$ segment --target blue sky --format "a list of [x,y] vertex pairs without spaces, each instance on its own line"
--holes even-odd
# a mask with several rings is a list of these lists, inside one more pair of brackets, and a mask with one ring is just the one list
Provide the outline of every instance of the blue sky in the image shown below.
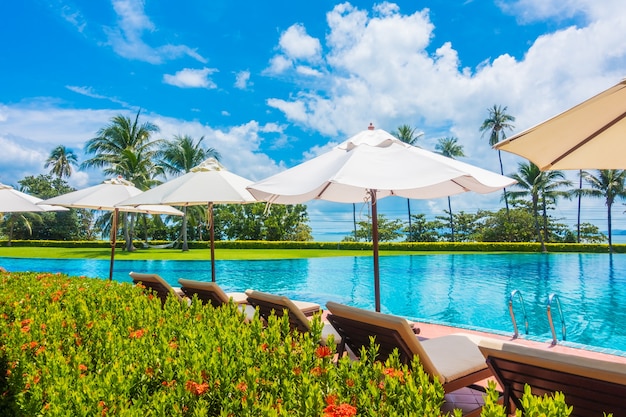
[[[419,1],[374,2],[300,1],[225,1],[47,0],[1,2],[0,129],[0,182],[14,185],[24,176],[45,173],[44,162],[52,149],[60,144],[70,147],[84,161],[83,145],[116,114],[133,117],[140,108],[143,118],[160,126],[159,137],[170,139],[177,134],[205,137],[205,143],[219,151],[228,170],[257,181],[312,157],[365,128],[370,123],[389,132],[406,123],[424,132],[418,145],[433,151],[438,138],[454,135],[464,147],[467,162],[498,172],[497,154],[478,130],[493,104],[504,105],[516,119],[514,133],[526,129],[619,82],[626,74],[626,11],[619,0]],[[345,205],[317,202],[308,205],[311,222],[318,240],[338,240],[351,230],[352,208]],[[453,210],[498,209],[501,205],[499,193],[452,197]],[[583,219],[605,228],[605,211],[601,200],[584,201]],[[412,212],[431,216],[443,214],[447,200],[412,201]],[[406,217],[406,202],[392,198],[382,201],[380,211],[390,217]],[[99,171],[77,171],[70,181],[77,188],[99,183],[103,178]],[[561,203],[556,214],[569,224],[575,222],[575,203]],[[503,153],[505,173],[515,172],[520,158]],[[614,210],[614,227],[624,228],[621,202]]]

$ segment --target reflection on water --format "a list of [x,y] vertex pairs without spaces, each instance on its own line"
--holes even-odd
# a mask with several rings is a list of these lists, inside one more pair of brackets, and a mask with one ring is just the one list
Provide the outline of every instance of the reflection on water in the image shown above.
[[[412,318],[501,331],[512,334],[513,328],[508,311],[508,300],[512,291],[517,289],[522,293],[528,315],[530,335],[547,340],[551,339],[546,310],[548,297],[553,293],[558,294],[566,324],[568,341],[626,351],[626,296],[626,254],[438,254],[384,257],[380,259],[382,311]],[[368,257],[342,257],[271,261],[216,261],[217,282],[227,291],[239,291],[251,288],[318,302],[323,305],[330,300],[370,309],[374,309],[372,259]],[[179,277],[207,281],[211,279],[210,263],[206,261],[116,261],[114,279],[129,283],[129,271],[150,271],[160,274],[174,286]],[[0,264],[11,271],[47,271],[94,277],[108,277],[108,261],[0,258]],[[560,322],[553,308],[555,326],[560,339]],[[522,313],[517,311],[519,324]]]

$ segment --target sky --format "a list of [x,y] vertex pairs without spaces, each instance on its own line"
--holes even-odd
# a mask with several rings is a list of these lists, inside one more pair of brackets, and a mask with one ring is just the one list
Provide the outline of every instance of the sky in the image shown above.
[[[152,122],[161,129],[155,138],[173,139],[174,135],[204,136],[204,143],[220,152],[224,167],[255,182],[316,156],[372,124],[391,133],[405,123],[422,132],[417,145],[433,151],[440,137],[457,137],[465,152],[464,161],[499,173],[498,155],[478,129],[493,105],[507,106],[507,112],[516,118],[508,137],[551,117],[621,81],[626,75],[626,11],[621,0],[419,0],[387,2],[357,1],[216,0],[152,1],[125,0],[25,0],[0,3],[0,124],[0,182],[14,186],[25,176],[47,173],[44,163],[53,148],[64,144],[85,161],[84,144],[117,115],[133,118],[140,111],[140,120]],[[352,206],[338,203],[312,202],[307,206],[315,240],[339,240],[352,231]],[[502,207],[501,193],[482,195],[468,193],[452,197],[452,211],[496,210]],[[602,200],[583,200],[582,219],[606,230],[606,210]],[[412,214],[423,213],[430,219],[448,209],[445,199],[411,201]],[[380,201],[379,214],[406,220],[406,200],[391,197]],[[105,179],[100,171],[78,169],[68,181],[76,188],[94,185]],[[568,224],[576,224],[576,203],[563,201],[553,215]],[[503,152],[504,174],[515,173],[522,158]],[[621,201],[613,210],[613,227],[626,229]],[[357,203],[357,218],[363,221],[368,209]],[[567,177],[577,182],[573,172]]]

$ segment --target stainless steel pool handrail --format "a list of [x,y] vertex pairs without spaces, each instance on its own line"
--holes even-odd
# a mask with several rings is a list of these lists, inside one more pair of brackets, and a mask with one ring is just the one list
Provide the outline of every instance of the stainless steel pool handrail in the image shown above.
[[558,308],[559,315],[561,322],[563,342],[566,340],[566,328],[562,311],[559,298],[555,293],[549,294],[547,305],[547,314],[550,327],[553,339],[552,340],[552,345],[557,345],[557,338],[556,333],[553,322],[551,311],[551,305],[554,300]]
[[515,317],[513,306],[513,298],[517,295],[521,305],[522,309],[525,327],[525,334],[528,334],[529,326],[523,298],[521,292],[518,290],[513,290],[510,295],[508,305],[509,303],[509,310],[513,325],[514,329],[514,334],[513,339],[517,338],[519,335],[517,324]]

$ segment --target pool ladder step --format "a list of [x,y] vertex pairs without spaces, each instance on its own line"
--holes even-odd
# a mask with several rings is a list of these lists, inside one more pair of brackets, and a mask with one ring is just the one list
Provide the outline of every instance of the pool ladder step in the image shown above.
[[[566,341],[566,327],[560,303],[559,297],[554,293],[549,295],[546,308],[547,308],[547,315],[550,328],[552,335],[552,345],[557,345],[557,338],[552,315],[552,305],[556,304],[558,311],[561,324],[562,340]],[[514,300],[518,300],[522,310],[525,330],[525,334],[528,334],[529,328],[528,319],[522,294],[519,290],[513,290],[509,297],[508,306],[514,329],[514,333],[513,338],[517,338],[519,334],[518,328],[513,305]]]

